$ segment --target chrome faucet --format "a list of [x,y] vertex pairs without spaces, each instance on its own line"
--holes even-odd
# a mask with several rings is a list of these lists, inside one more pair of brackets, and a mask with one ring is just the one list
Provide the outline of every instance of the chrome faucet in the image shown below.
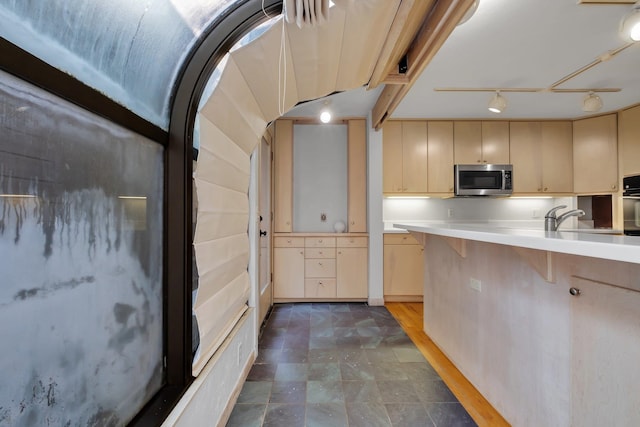
[[545,216],[545,231],[557,231],[558,228],[563,221],[572,216],[580,217],[586,214],[582,209],[576,209],[568,211],[564,213],[559,216],[556,216],[556,211],[563,209],[567,207],[566,205],[562,205],[555,207],[548,211]]

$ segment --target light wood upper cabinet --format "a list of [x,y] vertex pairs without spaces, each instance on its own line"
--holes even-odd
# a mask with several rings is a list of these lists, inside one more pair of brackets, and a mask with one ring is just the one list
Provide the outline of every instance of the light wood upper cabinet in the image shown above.
[[402,146],[402,122],[396,121],[387,121],[383,127],[383,192],[387,193],[402,192],[402,159],[403,155]]
[[453,192],[454,180],[453,168],[454,162],[453,135],[453,121],[429,121],[427,124],[428,146],[428,178],[427,180],[429,193],[449,193]]
[[578,194],[611,193],[617,191],[619,179],[618,172],[617,129],[617,114],[608,115],[573,121],[573,142],[574,148],[573,152],[574,168],[574,192]]
[[454,156],[456,164],[474,164],[483,162],[482,149],[482,129],[481,122],[477,121],[454,121]]
[[505,121],[482,121],[482,161],[491,164],[510,164],[509,129],[509,122]]
[[427,126],[426,122],[420,121],[408,121],[402,123],[402,147],[403,155],[402,159],[403,183],[403,192],[420,193],[425,193],[428,191],[427,182],[428,176],[427,167],[427,157],[428,153],[427,144]]
[[383,129],[383,193],[426,193],[428,189],[427,184],[428,173],[427,168],[427,158],[428,154],[427,143],[427,121],[392,121],[385,123]]
[[543,192],[556,193],[573,193],[573,151],[572,124],[568,121],[560,122],[542,122],[542,145],[541,149],[542,153],[541,157],[542,169],[542,184]]
[[510,157],[514,170],[514,193],[571,193],[573,185],[572,132],[571,122],[567,121],[549,122],[510,122]]
[[454,121],[454,158],[456,164],[476,164],[480,163],[497,164],[510,164],[509,149],[509,122],[503,121]]
[[636,107],[621,111],[618,116],[618,138],[619,145],[622,175],[624,176],[640,174],[640,105]]
[[293,220],[293,121],[289,120],[278,120],[275,124],[274,165],[274,232],[291,232]]
[[348,120],[348,232],[366,232],[367,228],[366,215],[367,211],[366,194],[367,183],[366,146],[366,122],[364,119]]

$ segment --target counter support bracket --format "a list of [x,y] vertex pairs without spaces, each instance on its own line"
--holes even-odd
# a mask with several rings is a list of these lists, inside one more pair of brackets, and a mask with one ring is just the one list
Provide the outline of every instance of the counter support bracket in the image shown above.
[[464,239],[450,237],[442,236],[436,236],[443,239],[447,244],[449,246],[462,258],[466,258],[467,255],[466,250],[466,240]]
[[555,283],[556,279],[555,275],[554,260],[553,252],[533,249],[518,247],[514,247],[515,252],[524,260],[546,281],[550,283]]

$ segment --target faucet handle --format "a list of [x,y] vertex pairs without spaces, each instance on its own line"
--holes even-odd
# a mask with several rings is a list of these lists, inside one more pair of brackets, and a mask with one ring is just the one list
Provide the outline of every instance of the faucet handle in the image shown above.
[[545,218],[554,218],[556,217],[555,212],[561,209],[564,209],[568,206],[564,205],[560,205],[551,209],[546,213]]

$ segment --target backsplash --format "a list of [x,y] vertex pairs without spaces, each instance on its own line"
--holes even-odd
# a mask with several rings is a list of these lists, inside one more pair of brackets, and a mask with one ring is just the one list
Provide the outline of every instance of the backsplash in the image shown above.
[[432,198],[383,198],[383,219],[386,229],[390,228],[393,222],[410,221],[454,221],[458,222],[481,221],[518,221],[529,227],[543,227],[544,214],[554,206],[567,205],[569,209],[576,208],[576,197],[540,198],[520,198],[516,197],[504,198],[477,198],[450,198],[446,199]]

